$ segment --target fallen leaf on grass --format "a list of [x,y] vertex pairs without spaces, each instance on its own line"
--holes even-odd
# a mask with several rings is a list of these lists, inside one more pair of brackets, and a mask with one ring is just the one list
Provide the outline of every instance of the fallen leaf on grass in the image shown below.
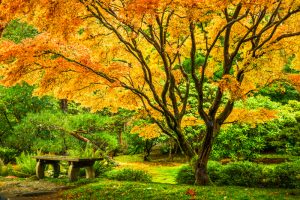
[[187,195],[191,196],[191,199],[194,199],[196,195],[196,191],[192,189],[188,189],[186,192],[186,196]]

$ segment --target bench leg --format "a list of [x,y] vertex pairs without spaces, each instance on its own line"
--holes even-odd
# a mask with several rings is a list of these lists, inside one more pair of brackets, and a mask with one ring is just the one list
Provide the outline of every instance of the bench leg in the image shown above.
[[60,173],[60,166],[58,162],[54,163],[52,163],[53,168],[54,172],[53,176],[54,178],[58,178]]
[[38,179],[43,179],[44,177],[45,164],[43,162],[39,161],[38,161],[36,165],[36,175]]
[[86,174],[86,178],[95,178],[95,172],[93,167],[87,167],[85,168]]
[[68,174],[69,180],[72,181],[76,181],[78,178],[79,170],[80,168],[75,167],[72,163],[69,167]]

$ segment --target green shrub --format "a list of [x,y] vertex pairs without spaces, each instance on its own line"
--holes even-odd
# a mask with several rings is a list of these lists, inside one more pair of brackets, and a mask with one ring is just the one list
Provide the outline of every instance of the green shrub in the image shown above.
[[151,182],[152,177],[151,176],[151,175],[146,172],[141,170],[127,169],[123,169],[121,170],[111,171],[107,173],[106,172],[106,177],[110,179],[122,181],[130,181],[147,182]]
[[290,163],[284,163],[277,165],[274,169],[269,171],[268,178],[265,184],[267,186],[279,187],[284,188],[300,188],[300,162],[298,159],[298,161]]
[[257,186],[261,185],[263,178],[263,167],[260,165],[246,161],[247,162],[238,162],[230,163],[224,166],[222,170],[221,170],[219,183],[223,185],[227,185],[248,186]]
[[208,173],[211,180],[213,182],[217,183],[220,178],[222,171],[222,167],[223,167],[221,163],[216,161],[209,161],[208,164]]
[[179,171],[176,177],[176,182],[180,184],[194,184],[195,182],[195,174],[193,168],[189,165],[185,166],[183,166]]
[[[292,188],[300,188],[300,160],[290,163],[283,163],[278,165],[274,168],[249,162],[238,162],[230,163],[226,165],[221,165],[220,163],[213,161],[209,161],[208,166],[208,173],[212,181],[217,185],[231,185],[253,187],[269,187]],[[194,184],[195,181],[194,172],[191,166],[185,166],[180,169],[178,174],[176,178],[177,183],[182,184]]]
[[0,176],[2,176],[15,175],[14,170],[13,172],[13,168],[11,164],[4,165],[2,161],[2,164],[0,161]]
[[31,157],[34,155],[28,154],[27,154],[23,152],[20,156],[16,157],[16,162],[19,167],[19,171],[16,171],[16,175],[21,176],[28,176],[33,175],[35,174],[36,160]]
[[[179,171],[176,177],[176,182],[180,184],[194,184],[195,180],[195,174],[193,168],[189,165],[185,166],[183,166]],[[222,170],[222,166],[219,162],[215,161],[209,161],[208,164],[208,173],[210,178],[212,182],[218,182],[220,179],[221,174]]]
[[89,143],[86,143],[84,148],[69,149],[67,152],[69,156],[72,156],[84,158],[97,158],[102,157],[103,152],[99,150],[95,150],[93,144]]
[[97,177],[104,174],[105,173],[112,170],[114,166],[115,167],[116,166],[115,163],[108,161],[105,160],[101,161],[97,161],[95,162],[93,168],[94,166],[95,174]]
[[16,157],[18,153],[17,150],[5,147],[0,147],[0,158],[4,163],[15,162],[15,157]]
[[249,125],[245,124],[234,124],[227,128],[228,129],[221,130],[220,134],[216,138],[211,157],[212,159],[217,160],[224,158],[230,158],[234,160],[251,160],[257,158],[260,152],[265,147],[265,142],[262,136],[258,134],[256,130]]

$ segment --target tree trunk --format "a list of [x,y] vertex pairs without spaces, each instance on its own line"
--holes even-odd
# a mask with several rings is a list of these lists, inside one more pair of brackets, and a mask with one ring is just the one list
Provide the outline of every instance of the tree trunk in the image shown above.
[[212,148],[214,134],[219,131],[219,126],[213,125],[211,126],[207,126],[206,134],[204,140],[202,144],[201,150],[198,157],[195,168],[195,184],[198,185],[206,185],[210,184],[210,179],[208,175],[207,166],[208,161]]
[[61,99],[60,102],[60,109],[65,113],[67,113],[68,109],[68,100],[66,99]]
[[190,160],[196,155],[191,146],[182,135],[178,135],[177,142],[179,146],[180,150],[184,152],[185,156],[187,156],[188,160]]
[[154,147],[153,141],[152,141],[148,139],[145,141],[144,154],[144,161],[150,161],[150,158],[149,158],[153,145]]
[[118,131],[118,145],[120,146],[124,145],[123,144],[122,131],[124,130],[120,129]]

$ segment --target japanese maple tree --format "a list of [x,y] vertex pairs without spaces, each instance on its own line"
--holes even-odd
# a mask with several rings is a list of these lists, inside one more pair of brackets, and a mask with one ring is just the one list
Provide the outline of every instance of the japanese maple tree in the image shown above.
[[[1,31],[11,19],[18,18],[38,28],[40,34],[36,38],[24,40],[20,45],[7,41],[1,41],[0,58],[2,65],[1,72],[3,76],[2,83],[8,86],[24,81],[39,86],[35,93],[39,95],[51,94],[61,99],[73,99],[96,110],[100,110],[106,107],[135,109],[142,108],[155,124],[135,131],[147,131],[149,137],[156,136],[158,131],[176,140],[188,158],[197,157],[195,168],[196,184],[208,184],[207,164],[214,140],[223,124],[235,121],[245,110],[234,110],[234,103],[238,100],[244,99],[250,94],[277,81],[287,81],[299,87],[299,75],[290,76],[282,72],[282,68],[289,58],[294,55],[293,66],[300,67],[299,63],[300,7],[300,0],[148,0],[2,0],[0,6]],[[184,126],[193,126],[198,123],[205,123],[206,131],[200,150],[196,150],[186,136]],[[260,121],[275,116],[273,112],[262,109],[250,112],[248,116],[244,115],[247,120]],[[204,90],[207,85],[215,86],[216,90],[208,97]],[[196,92],[196,103],[190,104],[191,90]],[[197,110],[193,117],[189,116],[191,110]]]

